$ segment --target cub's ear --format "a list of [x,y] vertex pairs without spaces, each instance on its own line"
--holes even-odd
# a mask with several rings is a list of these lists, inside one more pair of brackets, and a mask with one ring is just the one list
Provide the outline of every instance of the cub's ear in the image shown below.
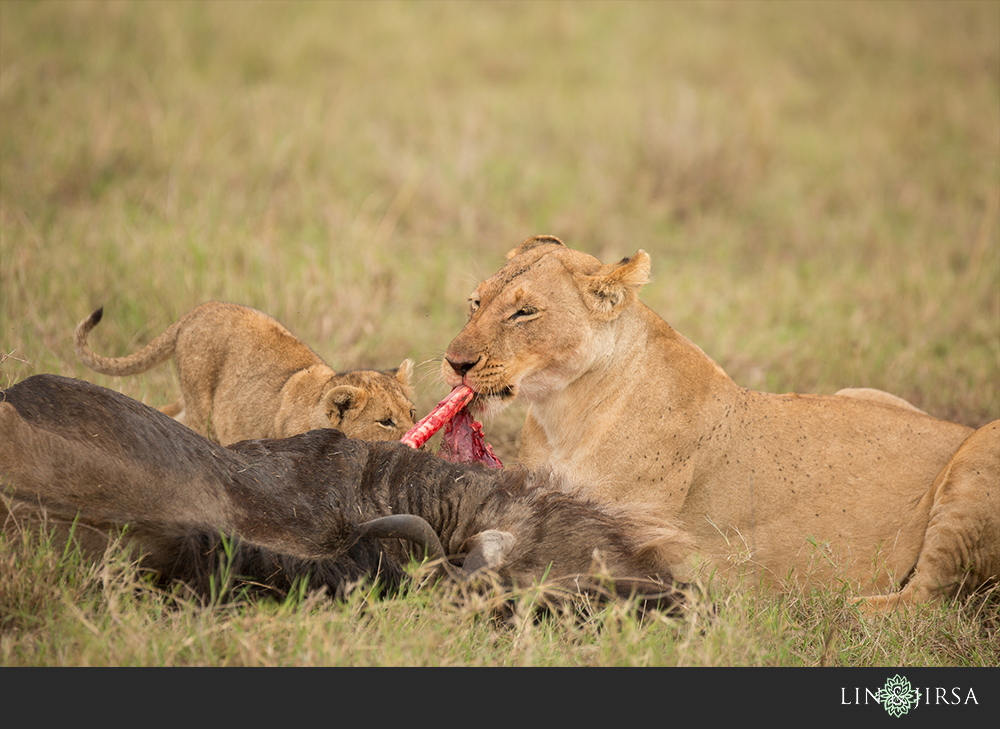
[[410,386],[410,382],[413,370],[414,364],[412,359],[407,358],[396,368],[390,371],[390,373],[394,374],[396,379],[404,389],[408,389]]
[[328,390],[323,399],[323,405],[328,418],[333,422],[340,422],[348,410],[363,408],[369,399],[368,393],[363,389],[349,385],[341,385]]
[[575,274],[583,297],[594,315],[605,321],[611,321],[636,299],[638,291],[650,278],[650,256],[641,248],[632,257],[623,259],[618,263],[605,266],[601,273],[594,275]]
[[564,247],[564,243],[559,239],[550,235],[537,235],[524,240],[520,245],[508,252],[507,257],[508,260],[518,255],[538,246],[548,244],[553,244]]

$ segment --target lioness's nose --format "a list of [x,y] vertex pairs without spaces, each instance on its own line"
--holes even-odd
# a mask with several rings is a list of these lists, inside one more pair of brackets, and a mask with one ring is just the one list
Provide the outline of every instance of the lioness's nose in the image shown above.
[[479,359],[471,359],[466,357],[456,356],[451,357],[446,357],[446,360],[456,374],[463,378]]

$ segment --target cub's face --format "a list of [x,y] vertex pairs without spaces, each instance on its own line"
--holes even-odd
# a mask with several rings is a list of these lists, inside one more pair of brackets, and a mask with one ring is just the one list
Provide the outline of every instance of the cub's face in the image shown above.
[[626,303],[624,294],[610,307],[604,304],[617,284],[606,275],[617,267],[605,266],[592,256],[569,249],[548,236],[529,240],[510,253],[508,263],[493,276],[481,283],[469,297],[469,321],[448,347],[442,367],[444,380],[451,388],[464,383],[478,393],[471,406],[478,411],[503,407],[518,396],[535,403],[564,389],[602,357],[608,356],[613,349],[613,328],[609,325]]
[[323,416],[327,421],[323,426],[340,429],[347,437],[367,440],[383,441],[398,440],[415,424],[416,413],[412,400],[410,381],[413,364],[408,358],[396,369],[383,371],[367,370],[339,373],[324,397]]

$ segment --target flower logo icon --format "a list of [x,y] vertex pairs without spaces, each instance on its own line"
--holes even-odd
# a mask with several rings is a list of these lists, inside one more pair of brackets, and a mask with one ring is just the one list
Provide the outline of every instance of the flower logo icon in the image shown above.
[[887,680],[884,686],[879,692],[879,699],[884,709],[893,717],[898,717],[907,713],[911,707],[915,708],[918,704],[919,692],[911,686],[907,678],[897,675]]

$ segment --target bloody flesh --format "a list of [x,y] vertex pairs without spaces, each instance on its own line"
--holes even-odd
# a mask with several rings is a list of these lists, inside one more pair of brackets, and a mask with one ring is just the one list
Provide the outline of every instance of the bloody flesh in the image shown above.
[[402,437],[401,441],[414,448],[422,447],[441,427],[447,425],[439,455],[448,460],[460,462],[479,461],[496,468],[501,468],[502,464],[485,440],[481,424],[472,417],[467,408],[474,395],[473,391],[465,385],[459,385],[426,416],[419,421]]
[[490,445],[485,439],[481,424],[472,417],[467,408],[463,406],[446,425],[441,447],[437,454],[447,460],[455,462],[481,462],[495,468],[502,468],[502,463],[494,454]]

